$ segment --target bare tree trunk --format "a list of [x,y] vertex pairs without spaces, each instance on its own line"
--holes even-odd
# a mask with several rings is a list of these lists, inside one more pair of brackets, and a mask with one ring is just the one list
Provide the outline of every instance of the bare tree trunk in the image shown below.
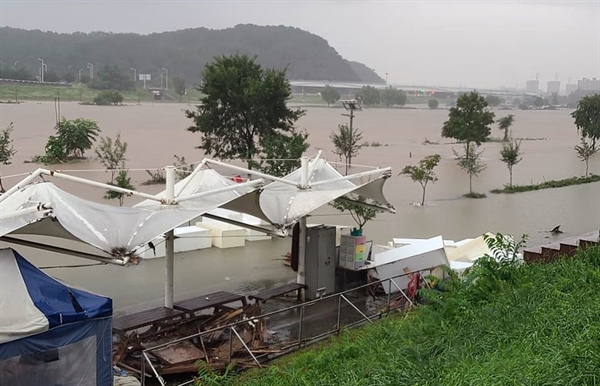
[[585,176],[588,177],[589,173],[588,174],[589,170],[589,160],[586,160],[586,172]]
[[421,206],[424,206],[425,196],[426,192],[426,188],[424,185],[423,188],[422,199]]
[[508,128],[505,129],[504,137],[503,141],[506,141],[504,142],[508,141]]
[[513,188],[512,187],[513,183],[512,182],[513,180],[512,167],[509,167],[510,180],[509,181],[509,187]]
[[469,177],[470,193],[471,194],[473,194],[472,185],[472,175],[470,172]]

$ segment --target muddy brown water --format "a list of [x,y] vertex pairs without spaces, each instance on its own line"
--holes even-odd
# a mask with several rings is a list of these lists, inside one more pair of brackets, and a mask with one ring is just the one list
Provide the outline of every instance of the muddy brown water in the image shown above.
[[[355,126],[363,131],[364,140],[383,145],[364,147],[354,162],[359,165],[392,166],[393,176],[386,185],[385,194],[397,210],[396,214],[382,214],[366,226],[365,233],[377,243],[385,243],[394,237],[431,237],[442,234],[447,240],[474,237],[488,231],[530,235],[529,246],[553,242],[546,231],[560,224],[565,237],[600,228],[600,183],[508,195],[495,195],[488,192],[508,182],[508,169],[499,160],[500,143],[487,143],[482,146],[487,167],[473,183],[475,191],[488,193],[487,199],[465,199],[461,195],[468,191],[468,176],[456,166],[452,151],[461,147],[441,137],[441,127],[447,116],[447,110],[409,109],[370,109],[356,113]],[[199,143],[200,136],[184,130],[191,124],[182,111],[193,106],[177,103],[130,105],[119,107],[97,107],[62,102],[61,113],[68,118],[84,117],[98,121],[104,135],[114,136],[118,131],[129,145],[127,157],[135,185],[144,191],[154,193],[162,190],[160,186],[139,186],[148,176],[144,169],[152,170],[172,163],[174,153],[192,161],[199,161],[204,155],[193,147]],[[289,248],[289,239],[249,242],[246,247],[226,250],[212,249],[180,254],[176,258],[175,299],[222,289],[248,291],[292,278],[294,274],[278,260]],[[569,110],[551,111],[495,111],[498,117],[512,112],[516,118],[512,131],[515,137],[531,139],[522,141],[523,161],[514,168],[514,184],[527,184],[584,174],[584,164],[577,159],[573,148],[579,139]],[[70,283],[113,297],[116,309],[135,309],[162,304],[164,264],[162,259],[145,261],[137,267],[126,268],[106,266],[48,269],[49,273]],[[42,153],[47,137],[53,133],[55,114],[53,102],[27,102],[16,105],[0,104],[0,126],[5,127],[13,121],[15,129],[13,136],[17,154],[12,165],[1,167],[1,175],[6,176],[33,171],[38,165],[23,163],[34,155]],[[297,124],[309,131],[310,155],[321,149],[329,161],[338,161],[333,154],[329,134],[339,124],[347,121],[341,109],[313,107]],[[421,188],[407,177],[397,176],[402,167],[433,153],[440,153],[442,160],[436,171],[439,181],[428,187],[426,207],[417,207],[410,204],[420,201]],[[20,247],[16,248],[39,266],[84,264],[88,261]],[[98,170],[101,165],[92,160],[52,168],[68,170],[77,175],[101,181],[107,181],[107,174]],[[329,207],[316,212],[308,222],[354,224],[349,216],[341,215]],[[55,182],[64,189],[90,199],[102,201],[102,191],[63,181]],[[590,162],[590,172],[600,174],[600,154]],[[3,179],[6,188],[17,182],[23,176]],[[494,127],[492,136],[501,137],[503,132]],[[423,145],[425,138],[439,144]],[[132,198],[125,205],[136,203]]]

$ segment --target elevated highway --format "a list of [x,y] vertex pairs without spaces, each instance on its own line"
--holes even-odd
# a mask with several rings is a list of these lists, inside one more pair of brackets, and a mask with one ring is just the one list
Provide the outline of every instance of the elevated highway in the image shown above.
[[[295,80],[290,80],[291,87],[303,88],[307,91],[312,90],[318,90],[323,88],[327,85],[339,89],[347,89],[345,90],[359,89],[365,86],[371,86],[377,89],[384,89],[390,87],[407,91],[434,93],[456,94],[466,92],[470,92],[474,90],[473,88],[463,87],[430,86],[426,85],[406,85],[390,83],[389,84],[359,83],[333,81]],[[495,89],[491,89],[477,88],[476,91],[484,95],[513,96],[517,97],[528,96],[536,96],[539,94],[517,90]]]

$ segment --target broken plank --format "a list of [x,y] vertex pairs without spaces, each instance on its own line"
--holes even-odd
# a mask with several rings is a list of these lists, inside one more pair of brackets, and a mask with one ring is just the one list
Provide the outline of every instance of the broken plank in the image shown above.
[[151,351],[150,351],[153,355],[169,365],[179,364],[197,360],[205,357],[205,353],[190,342],[188,341],[182,341],[172,345]]

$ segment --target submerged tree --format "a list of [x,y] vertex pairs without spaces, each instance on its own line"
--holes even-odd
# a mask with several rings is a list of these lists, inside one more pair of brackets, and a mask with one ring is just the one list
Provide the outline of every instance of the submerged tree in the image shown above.
[[589,161],[599,150],[592,141],[592,143],[587,142],[586,138],[582,136],[580,144],[575,146],[575,149],[577,153],[577,156],[583,163],[584,161],[586,166],[585,173],[586,178],[589,174]]
[[509,187],[513,187],[513,167],[521,161],[522,159],[520,152],[521,141],[517,141],[512,139],[508,142],[504,142],[500,153],[501,155],[501,161],[507,165],[509,172]]
[[98,157],[100,162],[111,174],[110,184],[114,182],[115,175],[118,169],[124,168],[126,159],[125,156],[128,146],[127,142],[121,141],[121,135],[119,131],[114,140],[108,136],[100,138],[100,144],[95,149],[96,154]]
[[439,102],[438,100],[434,98],[435,99],[430,99],[428,102],[428,107],[431,109],[437,109],[439,106]]
[[472,187],[472,179],[475,175],[476,178],[486,167],[486,165],[482,163],[481,158],[483,151],[477,153],[477,147],[473,146],[469,147],[465,143],[465,153],[461,155],[453,149],[453,151],[458,160],[458,164],[460,168],[464,170],[469,176],[469,196],[475,196]]
[[352,158],[357,156],[360,150],[363,146],[362,139],[362,132],[358,131],[358,129],[352,129],[345,124],[338,125],[338,131],[335,131],[330,134],[330,138],[335,148],[333,152],[341,158],[343,156],[345,163],[345,172],[347,175],[348,170],[352,163]]
[[292,130],[290,133],[280,134],[264,137],[261,142],[261,146],[263,150],[259,163],[259,169],[264,173],[278,177],[282,177],[290,173],[299,167],[301,163],[301,158],[304,153],[310,146],[307,140],[308,134],[305,130],[301,131]]
[[[123,168],[119,170],[114,182],[109,184],[120,188],[132,190],[136,188],[131,184],[131,178],[129,177],[127,169]],[[126,194],[124,193],[111,190],[108,190],[105,195],[104,198],[108,200],[114,199],[118,199],[119,203],[119,207],[123,205]]]
[[508,141],[509,139],[509,129],[512,125],[514,122],[514,115],[510,114],[504,117],[503,117],[498,121],[498,125],[499,129],[504,130],[504,136],[503,141]]
[[207,64],[202,75],[204,80],[199,90],[203,95],[196,111],[186,110],[186,116],[194,121],[194,125],[187,129],[192,132],[202,133],[202,143],[199,147],[207,154],[224,159],[242,158],[246,160],[250,169],[254,163],[252,159],[261,153],[261,139],[280,133],[287,133],[293,130],[296,121],[305,113],[302,109],[293,110],[288,108],[287,102],[291,97],[291,88],[286,76],[286,70],[265,69],[253,59],[245,55],[236,54],[231,56],[220,56],[215,58],[214,62]]
[[55,128],[58,139],[62,145],[66,156],[71,156],[83,158],[85,151],[92,149],[94,142],[101,131],[96,122],[92,120],[82,118],[78,118],[73,120],[68,120],[63,116]]
[[341,97],[339,91],[335,88],[332,87],[328,85],[326,85],[324,89],[321,92],[321,96],[324,101],[330,106],[336,103],[340,98]]
[[591,139],[593,148],[594,146],[595,149],[596,141],[600,139],[600,94],[594,94],[583,97],[578,103],[576,110],[572,113],[578,132],[582,137]]
[[[14,149],[13,142],[11,135],[13,128],[13,123],[11,122],[6,128],[0,131],[0,165],[10,165],[12,162],[12,157],[18,152]],[[0,193],[5,191],[2,184],[1,175],[0,178]]]
[[448,138],[453,138],[461,142],[465,142],[466,151],[464,155],[468,158],[471,154],[476,154],[470,149],[473,142],[478,146],[490,136],[491,130],[490,126],[494,121],[495,114],[488,109],[488,104],[485,99],[476,92],[461,95],[457,100],[456,107],[451,108],[449,112],[449,119],[444,124],[442,130],[442,136]]
[[174,87],[175,92],[179,97],[179,101],[181,102],[183,95],[187,94],[186,93],[186,90],[185,81],[183,78],[179,77],[175,77],[171,79]]
[[433,170],[440,162],[441,158],[440,154],[434,154],[426,157],[420,160],[417,165],[408,165],[404,167],[400,174],[406,175],[410,176],[413,182],[418,182],[422,188],[422,198],[421,205],[424,205],[425,200],[426,188],[429,182],[435,183],[438,179]]

